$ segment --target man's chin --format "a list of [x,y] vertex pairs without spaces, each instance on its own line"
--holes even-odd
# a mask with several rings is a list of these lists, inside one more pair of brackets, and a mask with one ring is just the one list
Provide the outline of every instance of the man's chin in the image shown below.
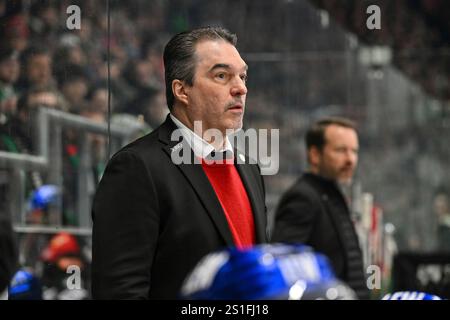
[[234,122],[229,124],[231,125],[227,126],[227,133],[233,134],[239,131],[243,128],[243,122],[241,121],[237,122]]

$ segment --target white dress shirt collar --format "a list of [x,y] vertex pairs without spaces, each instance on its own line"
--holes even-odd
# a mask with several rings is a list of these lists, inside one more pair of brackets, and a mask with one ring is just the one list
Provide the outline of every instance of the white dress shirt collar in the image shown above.
[[223,148],[217,150],[210,144],[190,129],[174,116],[170,114],[172,120],[181,131],[184,140],[188,143],[190,147],[193,151],[196,156],[205,159],[210,155],[212,151],[219,152],[225,152],[225,151],[229,154],[233,156],[234,154],[233,148],[229,140],[228,136],[225,137],[225,144]]

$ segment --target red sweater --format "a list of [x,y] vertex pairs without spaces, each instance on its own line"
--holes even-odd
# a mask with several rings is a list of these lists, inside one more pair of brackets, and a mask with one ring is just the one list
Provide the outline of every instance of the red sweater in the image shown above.
[[245,188],[238,172],[234,164],[223,163],[223,164],[216,163],[208,164],[202,161],[202,167],[210,182],[213,187],[223,209],[227,219],[235,244],[238,248],[242,248],[251,246],[255,244],[255,231],[253,215],[250,202]]

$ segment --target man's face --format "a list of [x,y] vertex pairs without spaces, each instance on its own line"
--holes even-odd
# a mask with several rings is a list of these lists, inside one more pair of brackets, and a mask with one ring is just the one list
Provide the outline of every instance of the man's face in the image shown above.
[[64,84],[61,89],[66,98],[72,103],[78,103],[82,102],[87,93],[88,89],[88,87],[86,83],[87,82],[82,79],[76,79],[74,80]]
[[17,59],[8,59],[0,63],[0,80],[4,82],[9,84],[13,84],[18,78],[20,73],[20,65]]
[[358,159],[358,151],[359,147],[357,134],[353,129],[335,125],[329,125],[325,131],[325,144],[322,151],[318,152],[317,160],[318,168],[318,173],[323,176],[330,179],[335,180],[341,183],[350,183],[357,165]]
[[187,114],[191,123],[201,120],[203,130],[214,128],[219,130],[224,134],[226,129],[240,129],[243,124],[243,119],[247,90],[246,86],[247,70],[247,66],[234,46],[226,41],[214,41],[206,40],[196,44],[196,65],[193,86],[186,86],[187,106]]
[[108,111],[107,106],[108,108],[108,90],[103,88],[101,88],[96,90],[91,99],[91,103],[94,109],[98,110],[106,114]]
[[49,55],[43,54],[39,54],[30,58],[27,68],[27,76],[29,81],[34,84],[41,84],[43,85],[48,83],[51,78],[51,60]]

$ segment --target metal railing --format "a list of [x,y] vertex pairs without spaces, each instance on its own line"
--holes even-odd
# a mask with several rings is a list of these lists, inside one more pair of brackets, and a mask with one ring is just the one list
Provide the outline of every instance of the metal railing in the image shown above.
[[[92,166],[91,145],[88,137],[89,133],[108,136],[108,127],[106,123],[102,124],[83,117],[52,109],[40,108],[35,119],[37,122],[35,135],[37,150],[37,155],[15,153],[0,151],[0,170],[6,169],[8,183],[7,187],[8,193],[6,209],[12,218],[15,231],[21,233],[55,233],[63,231],[78,235],[91,235],[90,202],[96,187],[89,188],[89,177]],[[76,214],[78,218],[78,226],[63,226],[63,213],[60,209],[52,223],[43,225],[31,225],[26,222],[26,194],[25,186],[26,172],[37,171],[47,176],[46,183],[55,185],[64,191],[63,186],[63,146],[62,135],[63,129],[77,129],[80,159],[76,177],[77,185]],[[132,125],[119,125],[112,123],[110,127],[110,151],[115,151],[132,140],[138,132],[145,129],[145,125],[137,123]],[[63,201],[61,196],[59,201]]]

